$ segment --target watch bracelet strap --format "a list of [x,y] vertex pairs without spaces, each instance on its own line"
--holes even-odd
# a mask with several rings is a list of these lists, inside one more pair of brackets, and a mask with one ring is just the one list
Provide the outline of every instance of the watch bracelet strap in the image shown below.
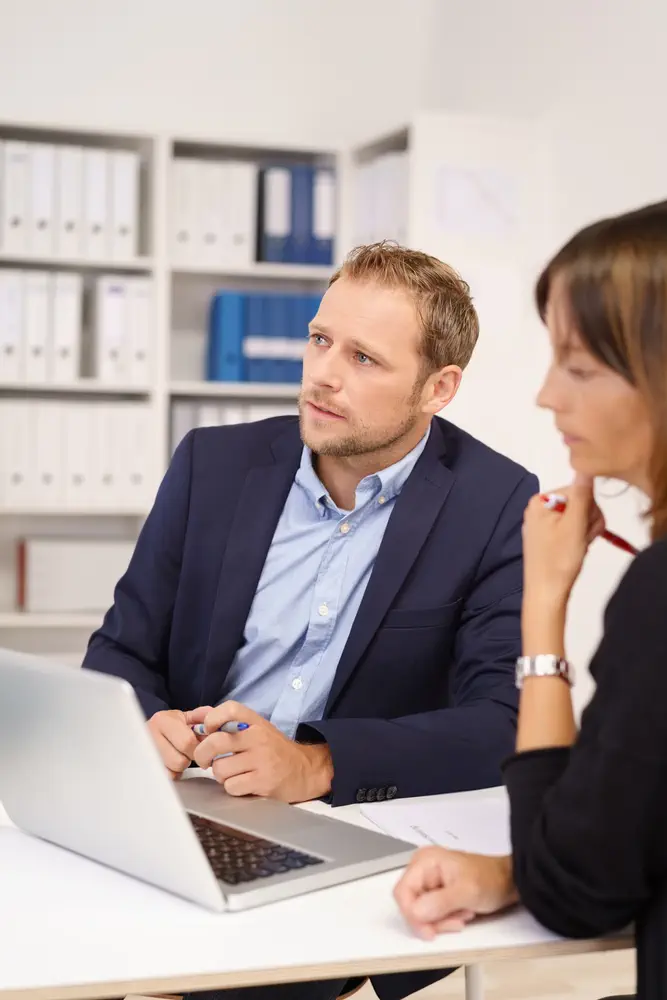
[[521,688],[525,677],[560,677],[568,683],[570,687],[574,684],[574,671],[572,665],[566,659],[553,654],[539,654],[534,656],[521,656],[516,659],[516,688]]

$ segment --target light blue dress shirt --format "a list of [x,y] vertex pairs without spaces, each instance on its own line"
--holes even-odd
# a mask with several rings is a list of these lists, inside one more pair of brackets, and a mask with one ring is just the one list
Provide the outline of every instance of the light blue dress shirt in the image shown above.
[[430,429],[413,450],[392,466],[362,479],[356,490],[354,507],[350,512],[336,507],[313,468],[311,451],[305,446],[299,467],[273,537],[246,624],[244,645],[238,650],[226,680],[223,700],[238,700],[265,717],[291,739],[301,722],[321,721],[339,661],[364,594],[394,504],[425,446]]

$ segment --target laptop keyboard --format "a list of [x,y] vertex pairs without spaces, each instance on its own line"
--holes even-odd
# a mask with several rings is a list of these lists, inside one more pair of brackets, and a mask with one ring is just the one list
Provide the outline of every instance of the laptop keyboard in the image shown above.
[[217,878],[231,886],[262,879],[272,875],[284,873],[323,863],[321,859],[277,843],[269,841],[190,813],[189,817]]

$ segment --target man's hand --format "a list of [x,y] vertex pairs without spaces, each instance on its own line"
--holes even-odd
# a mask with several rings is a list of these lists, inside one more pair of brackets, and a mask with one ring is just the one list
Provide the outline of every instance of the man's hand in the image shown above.
[[[251,795],[277,799],[291,803],[307,801],[327,794],[330,790],[333,777],[333,766],[327,745],[309,745],[296,743],[284,736],[275,726],[245,706],[235,702],[227,702],[209,711],[203,721],[208,735],[202,738],[194,754],[194,761],[204,769],[211,767],[213,775],[229,794],[236,796]],[[216,731],[227,722],[244,722],[250,727],[237,733],[222,733]],[[223,759],[213,759],[221,754],[233,754]]]
[[518,897],[512,881],[511,857],[492,857],[454,852],[437,846],[418,850],[395,889],[394,896],[405,919],[421,938],[432,939],[439,933],[460,930],[477,915],[493,913],[516,902]]
[[148,722],[148,728],[166,767],[172,779],[177,780],[191,763],[198,745],[198,740],[191,728],[192,724],[201,723],[212,709],[208,705],[189,712],[174,710],[160,711],[154,714]]

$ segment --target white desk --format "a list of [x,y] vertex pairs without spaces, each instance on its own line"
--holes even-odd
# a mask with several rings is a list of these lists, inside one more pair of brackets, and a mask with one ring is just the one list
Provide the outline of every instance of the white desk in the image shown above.
[[[632,947],[628,936],[587,942],[563,940],[543,929],[523,909],[473,923],[463,932],[423,943],[405,928],[391,895],[399,873],[384,874],[238,914],[215,914],[123,875],[22,834],[0,818],[0,1000],[69,1000],[124,996],[129,993],[166,993],[463,966],[474,970],[468,977],[468,1000],[481,996],[474,968],[481,962]],[[366,823],[355,806],[334,811],[341,820]],[[326,810],[319,802],[308,807]]]

